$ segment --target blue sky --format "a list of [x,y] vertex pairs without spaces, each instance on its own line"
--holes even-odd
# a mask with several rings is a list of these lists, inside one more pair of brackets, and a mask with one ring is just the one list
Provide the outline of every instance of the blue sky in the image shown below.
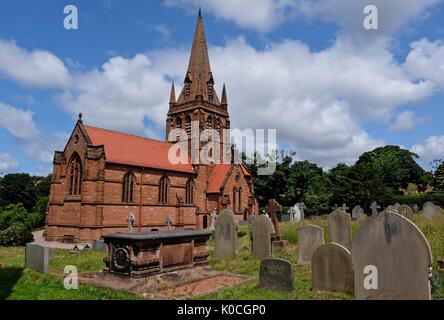
[[[99,126],[163,139],[165,117],[167,113],[170,81],[175,80],[178,95],[185,74],[199,3],[202,8],[216,88],[220,91],[223,83],[227,84],[232,125],[241,128],[277,128],[278,145],[296,150],[298,158],[313,161],[328,168],[340,162],[353,163],[361,153],[383,144],[398,144],[419,154],[423,165],[436,158],[444,158],[444,133],[442,129],[444,91],[444,3],[439,0],[414,0],[372,1],[378,8],[380,29],[372,32],[362,28],[364,0],[263,0],[259,1],[171,0],[118,0],[76,1],[44,0],[40,1],[6,0],[0,4],[0,173],[22,171],[37,174],[50,173],[53,151],[64,147],[79,112],[84,113],[84,122]],[[69,4],[75,4],[79,11],[79,30],[65,30],[63,8]]]

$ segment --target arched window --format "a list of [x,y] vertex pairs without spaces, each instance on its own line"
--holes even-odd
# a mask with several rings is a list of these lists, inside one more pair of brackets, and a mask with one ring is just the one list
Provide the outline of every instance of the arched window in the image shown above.
[[133,202],[134,187],[135,183],[135,179],[134,174],[130,171],[125,174],[125,175],[123,179],[122,188],[122,202],[125,203],[129,203]]
[[159,203],[164,204],[168,203],[168,196],[169,180],[167,176],[163,176],[160,180],[159,185]]
[[182,121],[181,117],[177,117],[176,120],[176,128],[178,129],[182,128]]
[[207,129],[212,129],[213,127],[213,119],[211,115],[209,117],[208,115],[207,122]]
[[221,132],[221,123],[220,118],[216,118],[215,121],[215,127],[219,135]]
[[238,191],[238,212],[241,212],[242,208],[242,188],[239,188]]
[[233,195],[232,208],[234,213],[237,212],[236,208],[237,200],[236,202],[237,194],[237,189],[235,188],[233,188]]
[[81,193],[82,175],[82,167],[80,158],[78,154],[76,153],[75,152],[71,158],[69,168],[69,195],[80,195]]
[[186,204],[193,204],[194,202],[194,183],[193,179],[190,178],[187,182],[186,187]]
[[186,117],[186,132],[189,136],[191,133],[191,118],[188,114]]

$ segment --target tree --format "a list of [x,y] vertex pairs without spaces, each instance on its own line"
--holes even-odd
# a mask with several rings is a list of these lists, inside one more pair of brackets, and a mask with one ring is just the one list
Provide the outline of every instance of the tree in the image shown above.
[[417,184],[421,183],[425,172],[417,163],[415,160],[420,157],[414,153],[396,146],[387,145],[389,146],[377,148],[360,156],[354,167],[359,171],[361,169],[368,170],[370,167],[374,174],[380,176],[383,180],[384,186],[388,187],[395,193],[399,192],[399,188],[407,188],[408,184],[411,183]]
[[439,166],[436,170],[433,177],[433,182],[434,190],[439,191],[444,191],[444,162],[439,165]]
[[0,208],[6,206],[10,204],[15,204],[22,203],[27,211],[32,211],[35,205],[37,199],[35,189],[34,182],[32,178],[29,174],[21,173],[19,174],[9,174],[5,176],[0,182]]
[[48,197],[50,192],[51,182],[52,178],[52,174],[49,175],[45,177],[33,177],[35,188],[36,196],[40,198],[41,197]]

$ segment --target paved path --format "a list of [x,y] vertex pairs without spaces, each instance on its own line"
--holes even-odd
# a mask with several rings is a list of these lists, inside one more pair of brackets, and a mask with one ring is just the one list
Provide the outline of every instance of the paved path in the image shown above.
[[[85,244],[84,243],[80,244],[69,244],[65,243],[50,241],[46,241],[43,236],[44,229],[39,231],[37,231],[33,232],[34,238],[34,242],[32,243],[51,248],[66,249],[73,249],[75,245],[77,245],[79,249],[83,248]],[[88,243],[88,244],[91,249],[91,243]]]

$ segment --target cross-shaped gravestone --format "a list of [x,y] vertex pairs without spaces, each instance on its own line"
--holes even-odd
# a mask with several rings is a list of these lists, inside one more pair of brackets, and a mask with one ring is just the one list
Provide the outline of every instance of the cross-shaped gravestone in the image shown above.
[[370,207],[372,211],[372,215],[376,215],[378,213],[378,209],[382,208],[380,206],[380,204],[379,206],[375,200],[374,203],[373,201]]
[[288,216],[289,214],[290,220],[291,221],[295,220],[294,219],[294,214],[296,213],[296,209],[293,207],[291,207],[287,212]]
[[135,221],[135,217],[133,213],[129,213],[127,220],[128,226],[128,232],[133,232],[133,226]]
[[277,245],[285,245],[285,243],[281,237],[279,233],[278,222],[277,217],[277,213],[282,211],[282,206],[278,203],[277,203],[275,199],[269,199],[268,204],[265,208],[265,212],[271,216],[271,219],[275,229],[275,240]]
[[343,203],[340,209],[346,213],[348,212],[346,211],[350,208],[348,207],[347,207],[346,203]]
[[217,211],[215,208],[211,213],[211,220],[210,231],[213,232],[215,231],[215,228],[217,216]]
[[166,221],[166,225],[167,223],[168,230],[171,230],[172,224],[173,226],[173,221],[171,217],[169,215]]

